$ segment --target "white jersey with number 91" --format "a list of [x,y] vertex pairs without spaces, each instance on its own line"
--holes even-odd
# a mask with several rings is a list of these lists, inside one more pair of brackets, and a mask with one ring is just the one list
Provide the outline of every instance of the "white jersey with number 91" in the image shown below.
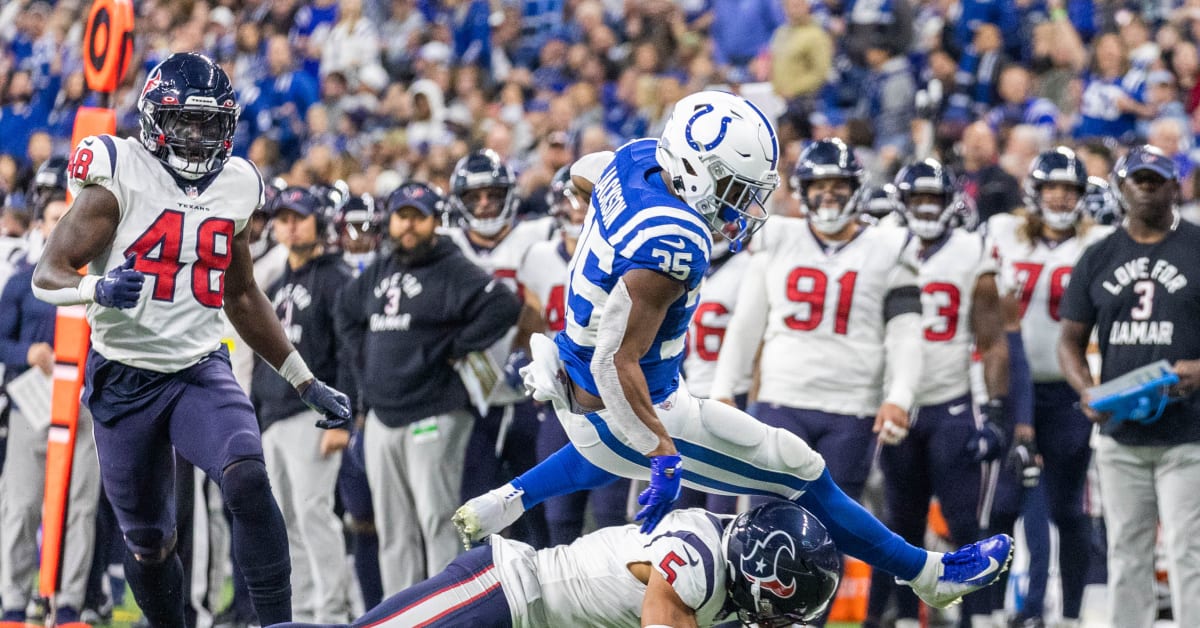
[[88,265],[88,274],[101,275],[123,263],[128,256],[137,254],[136,269],[146,277],[138,305],[128,309],[108,308],[92,302],[86,308],[93,348],[108,360],[158,372],[174,372],[189,367],[219,347],[223,331],[224,273],[232,259],[234,237],[245,227],[252,213],[264,203],[263,184],[257,169],[245,159],[231,158],[221,170],[197,180],[178,178],[136,140],[102,135],[85,138],[74,151],[67,169],[71,192],[77,196],[85,186],[96,185],[109,190],[118,200],[120,218],[111,247]]

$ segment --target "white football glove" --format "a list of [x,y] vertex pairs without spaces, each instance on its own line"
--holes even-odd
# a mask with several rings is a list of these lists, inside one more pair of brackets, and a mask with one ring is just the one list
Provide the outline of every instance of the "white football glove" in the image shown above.
[[569,407],[568,397],[564,382],[557,377],[561,367],[557,347],[551,339],[542,334],[533,334],[530,339],[530,352],[531,362],[519,371],[526,389],[535,400],[552,403],[557,407]]

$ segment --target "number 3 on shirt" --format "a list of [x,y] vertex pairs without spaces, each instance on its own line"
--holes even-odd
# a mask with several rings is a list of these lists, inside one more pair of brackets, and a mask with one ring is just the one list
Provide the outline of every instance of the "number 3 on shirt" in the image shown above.
[[[124,257],[137,253],[135,269],[154,278],[152,300],[174,302],[176,277],[186,264],[181,262],[184,219],[184,212],[165,210],[123,253]],[[231,261],[235,226],[233,221],[225,218],[208,218],[199,225],[196,243],[196,261],[192,263],[192,294],[199,303],[209,308],[219,308],[223,305],[224,273]],[[213,271],[217,273],[214,282]]]

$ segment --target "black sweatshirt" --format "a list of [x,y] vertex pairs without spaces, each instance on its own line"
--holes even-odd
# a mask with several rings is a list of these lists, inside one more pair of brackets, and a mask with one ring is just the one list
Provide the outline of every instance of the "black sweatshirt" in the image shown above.
[[[298,269],[285,265],[283,275],[264,291],[274,308],[286,334],[316,378],[352,396],[354,382],[347,366],[351,356],[336,341],[334,315],[338,295],[350,280],[350,271],[341,263],[339,254],[326,254],[313,259]],[[308,409],[293,387],[266,362],[256,357],[251,388],[251,397],[258,414],[261,427],[265,429],[274,422],[293,416]]]
[[426,417],[469,408],[468,395],[451,363],[474,351],[484,350],[506,333],[516,322],[522,305],[515,294],[467,259],[450,239],[441,236],[423,260],[405,261],[394,253],[373,263],[342,292],[337,311],[338,339],[357,354],[353,362],[364,407],[374,411],[385,425],[396,428]]

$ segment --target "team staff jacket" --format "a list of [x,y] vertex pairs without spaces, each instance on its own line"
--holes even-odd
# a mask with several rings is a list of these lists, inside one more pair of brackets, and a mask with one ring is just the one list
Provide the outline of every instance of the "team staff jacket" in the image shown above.
[[466,258],[449,238],[440,237],[430,252],[420,259],[405,262],[395,253],[372,264],[341,293],[336,319],[339,338],[353,355],[359,389],[366,408],[374,411],[386,426],[397,427],[434,415],[468,408],[468,395],[452,365],[455,361],[474,351],[484,350],[501,337],[516,323],[522,305],[514,293]]
[[[340,254],[327,254],[314,258],[296,270],[285,264],[283,275],[265,290],[287,336],[311,370],[316,378],[350,394],[354,393],[352,376],[349,372],[349,354],[337,341],[334,332],[334,313],[339,292],[350,280],[350,270],[340,262]],[[255,364],[251,390],[251,396],[263,430],[275,422],[296,415],[308,409],[293,387],[262,359],[258,357]]]
[[[1101,381],[1106,382],[1147,364],[1163,359],[1169,362],[1200,359],[1200,259],[1195,252],[1200,249],[1200,227],[1184,221],[1160,242],[1144,245],[1133,240],[1124,229],[1118,229],[1086,250],[1075,266],[1060,307],[1062,318],[1095,325],[1102,358]],[[1178,402],[1169,404],[1159,421],[1146,425],[1130,421],[1107,423],[1101,430],[1125,446],[1169,446],[1200,441],[1200,392],[1194,392]]]

